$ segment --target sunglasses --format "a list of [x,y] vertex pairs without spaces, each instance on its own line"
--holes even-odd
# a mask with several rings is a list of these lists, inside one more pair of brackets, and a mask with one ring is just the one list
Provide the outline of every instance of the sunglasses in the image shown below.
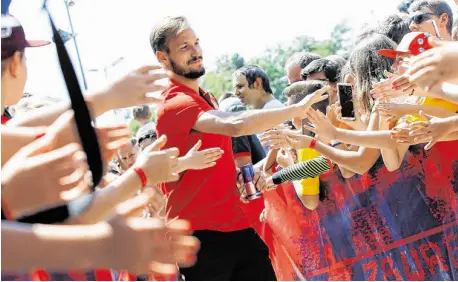
[[424,13],[422,14],[418,14],[411,17],[410,20],[409,25],[413,22],[418,25],[419,24],[421,24],[427,20],[431,19],[431,16],[436,14],[434,13]]

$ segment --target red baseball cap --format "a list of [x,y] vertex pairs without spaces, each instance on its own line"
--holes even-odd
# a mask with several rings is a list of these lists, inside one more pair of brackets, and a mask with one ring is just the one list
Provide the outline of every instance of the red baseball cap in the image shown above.
[[50,44],[50,41],[38,40],[26,40],[25,35],[23,28],[17,19],[11,15],[1,15],[1,59],[3,60],[8,58],[12,56],[16,51],[20,51],[27,47],[38,47]]
[[433,48],[427,39],[432,36],[428,33],[422,32],[412,32],[405,35],[395,50],[389,49],[382,49],[377,52],[381,55],[389,58],[396,59],[397,54],[410,54],[415,56],[420,54],[424,52],[429,49]]

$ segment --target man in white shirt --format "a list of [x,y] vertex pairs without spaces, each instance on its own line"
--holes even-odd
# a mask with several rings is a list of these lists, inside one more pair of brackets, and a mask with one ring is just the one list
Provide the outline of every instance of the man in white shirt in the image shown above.
[[247,106],[253,109],[270,109],[284,107],[284,105],[274,97],[270,86],[270,82],[268,76],[259,66],[249,65],[236,70],[233,76],[233,86],[235,95]]

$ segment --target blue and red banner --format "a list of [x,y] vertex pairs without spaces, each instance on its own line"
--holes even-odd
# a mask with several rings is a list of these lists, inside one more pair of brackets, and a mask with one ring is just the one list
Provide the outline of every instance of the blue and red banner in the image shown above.
[[267,221],[274,234],[274,253],[272,260],[279,280],[457,280],[458,262],[457,206],[458,176],[458,142],[437,143],[434,148],[426,152],[420,147],[411,147],[400,169],[394,172],[388,172],[384,166],[382,159],[366,174],[348,179],[344,179],[338,170],[321,176],[321,180],[326,188],[327,198],[314,212],[303,207],[291,184],[283,185],[280,189],[267,193],[264,198],[267,211]]

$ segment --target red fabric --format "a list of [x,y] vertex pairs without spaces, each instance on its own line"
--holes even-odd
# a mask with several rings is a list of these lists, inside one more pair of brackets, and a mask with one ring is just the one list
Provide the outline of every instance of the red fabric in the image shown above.
[[241,152],[234,154],[234,158],[240,157],[243,156],[250,156],[251,158],[251,152]]
[[7,123],[7,122],[11,119],[7,117],[2,115],[1,118],[1,123],[2,125]]
[[94,272],[95,276],[95,280],[98,281],[113,281],[113,279],[111,271],[108,269],[95,269]]
[[42,269],[37,269],[31,273],[32,279],[34,281],[50,281],[50,277],[48,273]]
[[211,105],[217,105],[216,99],[201,90],[203,94],[207,94],[207,100],[193,90],[172,80],[169,87],[163,94],[165,101],[158,106],[157,119],[157,128],[158,136],[165,134],[169,138],[165,148],[177,147],[182,157],[195,145],[198,140],[202,141],[201,150],[218,147],[225,151],[214,167],[202,170],[189,170],[181,173],[179,182],[161,184],[160,186],[167,199],[166,204],[167,219],[179,218],[189,220],[194,230],[211,230],[223,232],[242,230],[250,227],[248,222],[240,207],[241,203],[236,188],[236,171],[232,149],[231,137],[215,134],[208,134],[195,131],[192,128],[201,114],[214,109]]

